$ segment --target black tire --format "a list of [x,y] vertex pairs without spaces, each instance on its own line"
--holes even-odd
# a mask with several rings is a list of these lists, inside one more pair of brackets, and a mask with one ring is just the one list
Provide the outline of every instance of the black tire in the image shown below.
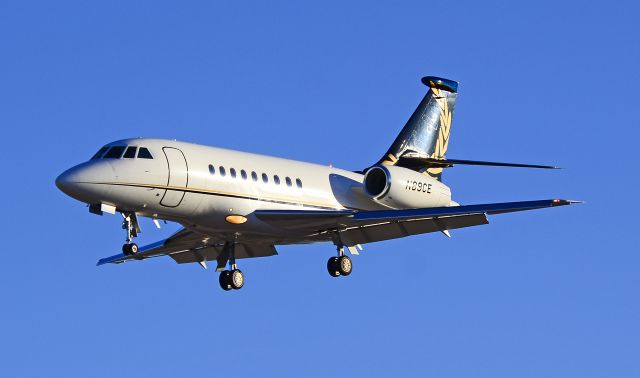
[[353,265],[351,260],[348,256],[344,255],[338,258],[337,267],[338,270],[341,275],[346,276],[350,275],[352,271]]
[[232,288],[237,290],[242,288],[244,284],[244,277],[243,273],[239,269],[235,269],[230,272],[229,277],[229,281],[230,285]]
[[122,247],[122,251],[124,255],[128,256],[132,255],[132,253],[130,249],[130,244],[124,244]]
[[138,245],[134,243],[130,243],[132,244],[129,244],[129,252],[133,255],[137,254],[138,250]]
[[224,270],[224,271],[220,273],[219,279],[219,283],[221,288],[226,291],[228,291],[232,289],[230,282],[230,271],[226,270]]
[[336,277],[340,276],[340,272],[338,268],[338,259],[340,259],[336,256],[333,256],[328,260],[327,265],[327,269],[329,273],[332,277]]

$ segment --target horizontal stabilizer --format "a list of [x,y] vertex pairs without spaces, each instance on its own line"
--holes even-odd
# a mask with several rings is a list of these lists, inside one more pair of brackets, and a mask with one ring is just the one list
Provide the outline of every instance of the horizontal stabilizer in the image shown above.
[[439,159],[421,156],[410,153],[407,153],[399,159],[396,165],[414,170],[421,170],[425,168],[449,168],[458,165],[485,166],[506,167],[526,168],[547,169],[560,169],[559,167],[553,166],[532,164],[510,163],[500,162],[480,161],[456,159]]

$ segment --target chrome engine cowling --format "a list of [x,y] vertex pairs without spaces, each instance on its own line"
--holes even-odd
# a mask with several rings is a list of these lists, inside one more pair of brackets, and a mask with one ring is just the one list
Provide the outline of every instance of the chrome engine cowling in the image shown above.
[[364,185],[365,191],[374,201],[390,208],[397,209],[435,207],[442,207],[451,205],[451,193],[450,189],[439,181],[427,175],[405,168],[393,166],[378,165],[368,169],[364,178]]

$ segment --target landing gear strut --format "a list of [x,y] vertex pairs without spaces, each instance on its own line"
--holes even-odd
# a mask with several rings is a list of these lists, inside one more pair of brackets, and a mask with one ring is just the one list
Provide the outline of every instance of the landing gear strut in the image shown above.
[[329,273],[332,277],[347,276],[351,274],[353,265],[350,258],[344,254],[344,246],[339,244],[337,247],[338,252],[338,256],[334,256],[329,259],[327,263],[327,269]]
[[137,244],[133,243],[133,239],[138,236],[140,229],[137,218],[135,213],[127,212],[123,212],[122,215],[124,219],[122,224],[122,228],[126,231],[127,235],[126,242],[122,247],[122,251],[125,255],[130,256],[134,255],[138,252],[138,248]]
[[[219,278],[219,284],[223,290],[228,291],[233,289],[238,290],[242,288],[245,280],[242,271],[238,269],[235,260],[235,251],[236,241],[231,242],[226,242],[222,252],[217,260],[217,270],[221,272]],[[224,269],[229,262],[230,270]]]

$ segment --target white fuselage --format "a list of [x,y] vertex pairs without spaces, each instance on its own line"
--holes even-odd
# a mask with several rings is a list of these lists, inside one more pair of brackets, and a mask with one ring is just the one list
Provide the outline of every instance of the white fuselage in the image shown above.
[[[152,158],[97,158],[70,169],[58,178],[58,186],[69,195],[91,205],[107,205],[123,212],[134,212],[142,216],[179,222],[186,227],[210,234],[225,234],[241,232],[247,236],[280,238],[288,236],[252,216],[255,210],[285,210],[294,209],[327,210],[353,209],[362,210],[389,209],[373,199],[363,189],[363,174],[332,167],[249,153],[162,139],[129,139],[113,142],[107,146],[144,147],[151,152]],[[444,197],[439,202],[448,203],[450,199],[448,188],[440,183],[436,183],[447,190],[435,191],[428,195]],[[241,218],[229,218],[230,214]],[[242,223],[233,220],[243,219]]]

